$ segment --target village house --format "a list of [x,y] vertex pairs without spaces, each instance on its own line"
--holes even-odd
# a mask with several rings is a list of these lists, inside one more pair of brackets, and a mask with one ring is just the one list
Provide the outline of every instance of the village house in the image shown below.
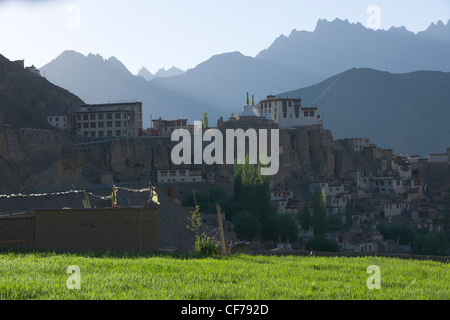
[[338,231],[329,233],[329,238],[336,241],[342,251],[359,252],[381,252],[385,251],[386,247],[383,237],[376,227],[377,226],[373,225],[369,232],[364,232],[360,227],[359,223],[354,223],[349,231]]
[[187,119],[165,120],[164,120],[160,118],[156,120],[152,120],[153,129],[156,131],[156,135],[162,136],[165,137],[170,137],[175,130],[180,129],[188,129]]
[[47,122],[52,126],[56,128],[58,128],[62,130],[67,130],[71,129],[71,124],[72,118],[69,116],[63,115],[60,115],[56,116],[48,116],[47,118]]
[[366,138],[346,138],[348,139],[337,140],[342,143],[343,143],[345,147],[349,150],[356,152],[362,151],[365,148],[372,146],[370,142],[370,139]]
[[299,211],[299,204],[296,200],[292,191],[285,189],[282,187],[279,189],[270,191],[270,201],[277,211],[278,214],[297,214]]
[[166,170],[157,170],[157,183],[190,183],[195,182],[195,183],[207,181],[203,177],[201,169],[168,169]]

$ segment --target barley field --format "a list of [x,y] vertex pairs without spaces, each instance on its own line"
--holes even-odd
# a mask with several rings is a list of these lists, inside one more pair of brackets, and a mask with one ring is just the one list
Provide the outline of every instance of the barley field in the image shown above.
[[182,254],[142,254],[96,253],[73,254],[0,252],[0,300],[300,300],[450,300],[450,269],[448,264],[431,261],[403,260],[391,258],[371,257],[260,256],[242,255],[220,256],[206,256]]

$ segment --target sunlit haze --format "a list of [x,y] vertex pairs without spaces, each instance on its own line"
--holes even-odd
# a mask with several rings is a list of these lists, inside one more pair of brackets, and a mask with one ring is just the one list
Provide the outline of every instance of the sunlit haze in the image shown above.
[[318,20],[348,19],[352,23],[359,22],[366,26],[370,15],[368,8],[374,5],[379,8],[381,29],[403,26],[414,32],[425,30],[430,24],[441,20],[446,24],[450,17],[450,2],[443,0],[424,1],[420,0],[396,1],[353,0],[335,1],[327,0],[313,1],[286,0],[276,1],[263,0],[229,1],[205,0],[167,0],[163,1],[145,0],[60,0],[32,1],[0,0],[0,53],[12,60],[25,59],[25,64],[40,67],[54,59],[65,50],[74,50],[86,55],[90,53],[99,54],[106,58],[115,56],[135,75],[144,65],[150,72],[155,72],[160,68],[168,68],[175,66],[184,70],[192,68],[216,54],[237,51],[249,56],[254,56],[267,47],[280,35],[289,35],[293,29],[313,31]]

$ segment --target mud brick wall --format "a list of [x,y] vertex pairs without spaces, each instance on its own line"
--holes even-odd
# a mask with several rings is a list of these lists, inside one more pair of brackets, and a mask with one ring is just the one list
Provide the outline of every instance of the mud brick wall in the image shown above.
[[34,248],[34,217],[30,216],[18,217],[4,217],[0,218],[0,247],[13,248]]
[[35,210],[35,250],[46,250],[70,252],[93,251],[109,251],[146,252],[154,252],[158,250],[158,210],[154,208],[105,208],[100,209],[60,210]]

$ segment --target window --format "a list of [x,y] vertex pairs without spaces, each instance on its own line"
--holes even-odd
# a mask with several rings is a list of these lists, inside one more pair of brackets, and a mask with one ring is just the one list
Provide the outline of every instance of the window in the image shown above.
[[299,118],[299,114],[300,108],[297,106],[295,106],[294,109],[295,114],[295,118]]
[[116,121],[115,124],[116,127],[121,127],[121,121]]
[[103,120],[104,119],[104,115],[102,114],[98,114],[98,120]]
[[83,128],[85,129],[89,128],[89,124],[87,123],[83,123]]
[[96,120],[96,115],[95,114],[91,114],[90,116],[90,120]]
[[99,133],[98,131],[99,137],[104,137],[104,131],[99,131]]
[[104,122],[98,122],[98,128],[104,128]]
[[107,136],[110,137],[112,137],[112,130],[108,130],[107,132]]
[[308,112],[306,111],[304,111],[304,117],[308,117]]
[[186,174],[186,172],[184,171],[179,171],[179,175],[181,176],[185,176]]
[[81,121],[81,115],[77,115],[77,121]]
[[96,128],[96,122],[91,122],[90,125],[91,128]]
[[53,121],[52,118],[53,117],[49,117],[49,122],[52,122]]
[[80,129],[81,129],[81,123],[77,123],[77,128]]
[[115,115],[115,119],[121,119],[121,113],[116,113]]
[[167,171],[161,171],[161,175],[162,177],[166,177],[167,175]]
[[[283,105],[282,109],[283,107],[283,118],[287,118],[287,106]],[[285,102],[282,103],[285,104]]]
[[310,117],[314,117],[314,111],[310,111],[310,114],[309,112]]
[[83,115],[83,119],[84,121],[88,121],[88,115]]
[[112,128],[112,121],[108,121],[107,124],[107,128]]
[[120,130],[116,130],[116,136],[121,136],[121,131]]
[[95,131],[91,131],[91,137],[96,137],[96,132]]
[[176,175],[176,171],[170,171],[170,175],[171,177],[175,177]]
[[110,113],[107,114],[107,118],[108,120],[112,119],[112,114]]

